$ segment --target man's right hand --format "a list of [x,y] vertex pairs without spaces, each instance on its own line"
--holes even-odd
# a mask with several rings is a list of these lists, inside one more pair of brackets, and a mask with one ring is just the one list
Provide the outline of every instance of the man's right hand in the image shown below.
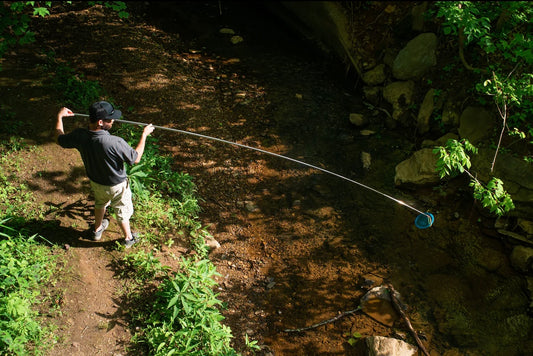
[[58,118],[61,118],[69,116],[74,116],[74,113],[69,109],[65,107],[64,107],[59,111],[58,116]]
[[150,124],[146,126],[143,131],[143,135],[147,136],[151,134],[154,130],[155,129],[153,125],[151,124]]

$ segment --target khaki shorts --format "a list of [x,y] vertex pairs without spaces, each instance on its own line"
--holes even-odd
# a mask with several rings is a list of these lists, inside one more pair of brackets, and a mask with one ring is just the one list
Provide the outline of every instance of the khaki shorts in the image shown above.
[[90,181],[91,187],[95,197],[95,208],[98,209],[106,208],[110,206],[115,209],[117,216],[117,220],[120,222],[129,220],[133,214],[133,209],[132,196],[128,180],[125,181],[114,186],[109,186],[103,185]]

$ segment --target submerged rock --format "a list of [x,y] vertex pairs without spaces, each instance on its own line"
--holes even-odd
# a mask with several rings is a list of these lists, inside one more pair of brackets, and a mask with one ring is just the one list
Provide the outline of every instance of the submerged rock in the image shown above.
[[[361,300],[361,308],[364,313],[373,319],[387,326],[392,327],[399,318],[399,316],[392,304],[390,293],[386,287],[382,285],[373,288],[365,294]],[[400,295],[396,292],[396,298],[400,301]]]

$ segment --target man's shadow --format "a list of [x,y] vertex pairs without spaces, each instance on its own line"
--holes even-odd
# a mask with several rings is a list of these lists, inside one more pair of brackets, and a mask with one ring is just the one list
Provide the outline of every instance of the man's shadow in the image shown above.
[[[85,199],[70,203],[66,201],[58,204],[50,202],[43,203],[49,208],[45,213],[45,220],[41,219],[25,220],[21,222],[15,217],[8,219],[5,225],[21,233],[26,236],[31,236],[36,235],[35,240],[53,245],[61,246],[66,248],[71,247],[89,248],[102,247],[106,249],[112,249],[116,248],[117,242],[122,242],[122,238],[111,239],[107,238],[105,232],[101,241],[94,241],[93,236],[94,202],[90,202]],[[62,226],[62,220],[67,224],[72,223],[71,226]],[[85,223],[91,221],[90,225]]]
[[99,241],[94,241],[92,237],[93,233],[91,229],[82,229],[71,226],[61,226],[60,220],[29,220],[21,227],[13,226],[14,229],[27,236],[31,236],[36,235],[34,239],[41,242],[59,246],[66,248],[74,247],[81,248],[89,248],[102,247],[111,250],[116,248],[118,243],[122,242],[123,238],[111,239],[106,239],[105,236]]

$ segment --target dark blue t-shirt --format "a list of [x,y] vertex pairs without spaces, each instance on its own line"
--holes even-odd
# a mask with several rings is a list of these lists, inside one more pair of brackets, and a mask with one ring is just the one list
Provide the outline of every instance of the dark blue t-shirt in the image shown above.
[[124,162],[133,165],[139,154],[122,138],[112,135],[107,130],[92,131],[82,128],[78,128],[67,134],[61,135],[58,138],[59,145],[64,148],[75,148],[80,152],[88,177],[93,181],[103,185],[112,186],[121,183],[127,179]]

